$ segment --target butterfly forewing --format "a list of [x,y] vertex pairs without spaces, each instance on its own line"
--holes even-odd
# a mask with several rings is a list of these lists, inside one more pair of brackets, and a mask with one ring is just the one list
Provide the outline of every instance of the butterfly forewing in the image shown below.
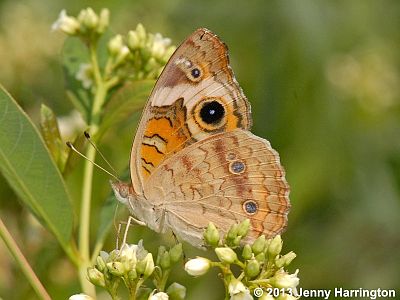
[[192,34],[176,51],[171,57],[154,88],[145,109],[135,138],[131,156],[132,179],[135,190],[140,193],[151,174],[167,159],[191,144],[217,133],[230,131],[237,128],[250,129],[251,123],[249,103],[235,79],[229,64],[228,52],[225,45],[216,35],[205,29],[199,29]]

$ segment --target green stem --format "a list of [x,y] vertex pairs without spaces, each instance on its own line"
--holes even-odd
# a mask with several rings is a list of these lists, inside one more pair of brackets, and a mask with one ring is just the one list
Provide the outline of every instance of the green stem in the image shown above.
[[165,290],[166,284],[170,273],[170,269],[165,269],[167,270],[163,271],[162,276],[160,282],[158,282],[158,286],[157,288],[160,292],[164,292]]
[[[93,173],[94,165],[90,162],[95,160],[96,152],[93,147],[89,147],[86,152],[86,155],[88,159],[85,163],[80,214],[79,241],[79,251],[82,257],[82,261],[79,267],[79,276],[81,285],[83,290],[86,294],[93,295],[96,293],[94,287],[87,279],[87,268],[91,265],[90,254],[90,218],[93,178]],[[108,89],[102,77],[98,62],[95,44],[90,44],[89,47],[90,56],[95,80],[95,91],[89,123],[90,133],[94,139],[99,127],[101,109],[105,101]]]
[[[86,162],[85,160],[84,173],[82,195],[80,214],[79,241],[79,251],[81,255],[82,259],[81,263],[79,267],[79,275],[80,281],[82,288],[85,293],[93,296],[95,292],[94,287],[87,279],[87,269],[90,265],[90,252],[89,248],[90,234],[90,214],[91,202],[92,188],[93,168],[93,164],[87,160]],[[96,153],[94,147],[89,147],[87,150],[86,155],[89,159],[93,161],[95,157]]]
[[5,225],[0,218],[0,236],[24,274],[28,281],[31,285],[40,299],[51,300],[51,298],[32,269],[16,243],[7,229]]

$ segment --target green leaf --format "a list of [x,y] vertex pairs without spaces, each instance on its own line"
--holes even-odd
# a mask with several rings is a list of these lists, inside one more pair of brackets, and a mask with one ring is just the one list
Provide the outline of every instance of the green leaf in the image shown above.
[[72,232],[73,218],[71,203],[63,180],[59,171],[51,157],[47,148],[39,133],[26,114],[2,86],[0,86],[0,170],[10,185],[22,201],[33,213],[41,222],[45,227],[53,233],[66,251],[70,250],[70,241]]
[[125,120],[134,113],[141,110],[145,104],[148,97],[155,83],[155,80],[141,80],[126,83],[123,87],[119,88],[115,93],[110,99],[105,108],[103,114],[103,118],[99,130],[98,135],[100,136],[110,127],[114,125],[122,120]]
[[56,117],[54,113],[50,108],[43,104],[42,103],[41,110],[41,114],[40,127],[42,135],[47,147],[51,154],[59,169],[59,170],[63,171],[67,157],[67,149],[62,141]]
[[87,121],[89,116],[91,103],[90,104],[91,95],[89,91],[83,87],[81,82],[75,78],[83,63],[84,64],[90,62],[87,47],[83,44],[81,40],[77,38],[67,38],[64,44],[62,53],[63,59],[63,66],[66,88],[68,98],[77,110],[82,114],[83,118]]
[[[75,167],[78,163],[82,161],[82,157],[76,154],[73,150],[68,147],[66,160],[62,173],[63,177],[66,178],[69,174]],[[72,143],[72,144],[76,150],[77,149],[79,152],[83,153],[86,140],[83,133],[78,135]]]

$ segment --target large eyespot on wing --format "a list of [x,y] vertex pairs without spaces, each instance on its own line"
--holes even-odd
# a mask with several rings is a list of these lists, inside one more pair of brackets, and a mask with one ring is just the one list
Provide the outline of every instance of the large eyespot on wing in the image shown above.
[[238,129],[230,132],[215,135],[189,146],[166,161],[151,176],[145,189],[145,196],[157,206],[162,207],[166,212],[166,219],[169,225],[173,230],[191,243],[200,246],[203,230],[211,220],[225,233],[229,230],[230,226],[247,218],[251,220],[251,230],[248,237],[248,241],[252,241],[263,233],[268,237],[272,237],[284,230],[287,224],[287,215],[290,209],[289,192],[289,186],[285,178],[285,173],[280,161],[278,153],[271,147],[269,142],[256,136],[249,132]]
[[197,30],[185,40],[172,56],[164,69],[153,90],[142,117],[135,139],[131,154],[131,164],[132,182],[138,194],[150,176],[166,159],[193,143],[218,133],[231,131],[237,128],[249,130],[251,126],[251,119],[250,106],[229,65],[229,59],[226,45],[215,35],[208,30],[203,28]]

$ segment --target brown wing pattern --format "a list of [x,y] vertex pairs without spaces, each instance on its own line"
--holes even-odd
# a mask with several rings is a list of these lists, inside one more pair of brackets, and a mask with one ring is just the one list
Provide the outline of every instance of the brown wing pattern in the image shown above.
[[250,106],[237,82],[230,67],[227,49],[224,43],[215,35],[206,29],[198,29],[178,48],[169,61],[154,88],[143,114],[137,132],[131,154],[131,170],[133,186],[137,194],[142,194],[145,183],[165,160],[195,142],[221,132],[226,132],[239,128],[249,130],[251,125]]
[[286,226],[288,213],[290,208],[289,195],[289,187],[285,178],[285,173],[280,163],[278,152],[272,149],[269,142],[246,131],[238,129],[227,133],[217,134],[189,146],[166,161],[152,174],[145,188],[145,197],[158,208],[164,209],[166,213],[166,219],[172,229],[193,244],[200,245],[203,231],[210,221],[214,222],[219,229],[226,233],[232,224],[250,218],[252,228],[248,239],[253,240],[261,234],[271,237],[281,232]]

